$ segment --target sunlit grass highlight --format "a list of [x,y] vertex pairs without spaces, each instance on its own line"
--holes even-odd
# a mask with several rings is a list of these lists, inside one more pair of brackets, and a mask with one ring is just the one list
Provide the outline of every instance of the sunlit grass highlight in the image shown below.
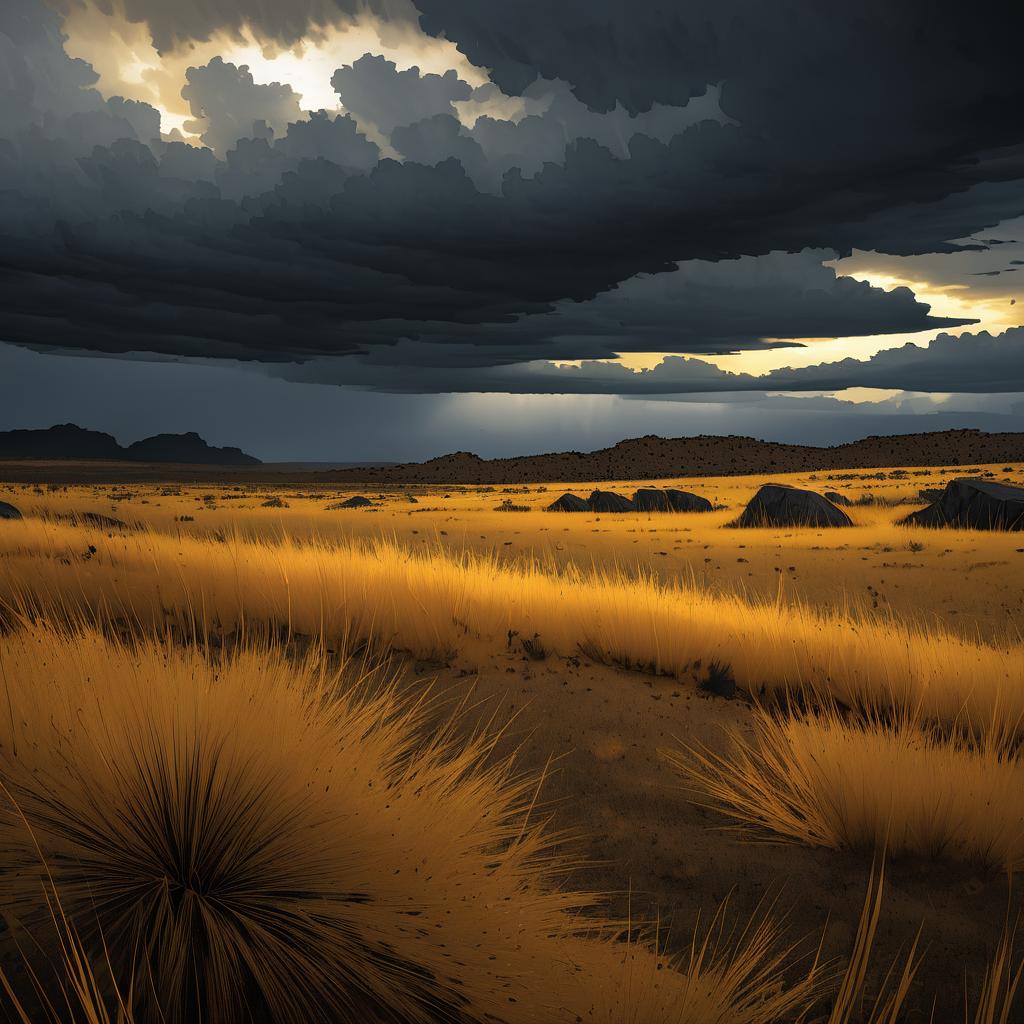
[[608,663],[701,679],[711,661],[728,667],[739,685],[753,694],[814,689],[852,706],[906,706],[947,723],[965,717],[982,727],[993,721],[1019,721],[1024,715],[1024,645],[989,646],[885,617],[871,618],[717,594],[695,585],[667,585],[654,578],[566,568],[558,571],[534,561],[511,565],[483,556],[439,550],[420,555],[392,542],[325,544],[228,539],[224,542],[137,532],[123,535],[28,520],[6,525],[2,540],[4,573],[0,598],[50,610],[105,611],[154,629],[172,622],[187,628],[196,618],[221,631],[233,631],[247,622],[266,623],[305,635],[376,640],[422,657],[471,659],[504,648],[510,630],[528,638],[538,633],[545,652],[563,656],[585,653]]

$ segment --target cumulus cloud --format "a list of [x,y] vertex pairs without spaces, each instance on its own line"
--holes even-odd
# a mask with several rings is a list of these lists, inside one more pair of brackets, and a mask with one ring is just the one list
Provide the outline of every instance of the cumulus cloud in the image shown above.
[[181,93],[189,103],[194,120],[185,124],[187,128],[218,154],[223,154],[241,139],[249,139],[261,132],[282,133],[290,123],[298,121],[302,115],[299,96],[290,86],[281,84],[257,85],[247,66],[238,67],[217,57],[203,67],[190,68],[186,74],[187,83]]
[[731,123],[720,109],[718,85],[711,85],[683,106],[653,105],[649,111],[634,115],[620,105],[602,114],[583,105],[564,81],[537,79],[524,92],[518,104],[490,83],[473,89],[453,72],[422,75],[416,66],[399,72],[396,63],[368,54],[338,70],[331,80],[344,106],[365,131],[385,137],[398,155],[415,162],[434,165],[452,157],[460,162],[479,189],[500,194],[505,174],[514,168],[531,178],[548,163],[564,163],[566,147],[578,139],[590,139],[620,160],[630,159],[629,145],[634,136],[641,135],[665,142],[701,121]]
[[359,122],[372,125],[387,136],[396,128],[441,114],[456,115],[455,101],[470,99],[473,91],[469,84],[460,79],[453,69],[443,74],[421,74],[418,67],[398,71],[395,63],[380,56],[366,54],[358,60],[337,70],[332,78],[332,83],[344,106]]

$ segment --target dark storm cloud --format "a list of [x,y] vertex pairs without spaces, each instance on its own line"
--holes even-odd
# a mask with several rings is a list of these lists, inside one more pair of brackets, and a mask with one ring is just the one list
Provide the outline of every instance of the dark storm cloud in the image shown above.
[[300,98],[291,87],[279,83],[257,85],[247,67],[237,67],[216,57],[207,66],[188,69],[182,95],[189,103],[193,119],[185,126],[220,156],[242,139],[254,138],[259,127],[283,134],[290,123],[298,121],[301,116]]
[[382,57],[366,54],[358,60],[337,70],[330,81],[346,108],[359,122],[369,123],[388,136],[396,127],[405,126],[438,115],[448,114],[454,117],[456,113],[455,102],[469,100],[473,91],[469,84],[461,80],[453,69],[443,74],[421,74],[418,67],[398,71],[395,63]]
[[[465,127],[451,110],[481,97],[455,77],[402,73],[373,57],[338,73],[335,82],[357,120],[326,115],[297,123],[292,90],[255,85],[241,69],[216,61],[190,74],[193,109],[224,158],[153,139],[153,109],[100,99],[88,68],[63,56],[57,24],[32,0],[6,0],[0,11],[0,48],[11,56],[0,118],[0,338],[33,346],[293,362],[356,354],[365,367],[394,366],[403,388],[437,388],[448,368],[496,368],[543,358],[592,359],[626,351],[715,352],[765,346],[770,338],[917,330],[941,326],[911,295],[818,278],[758,285],[739,257],[818,248],[930,253],[1024,211],[1024,156],[1018,112],[1024,101],[1013,26],[935,5],[867,3],[845,10],[790,3],[663,4],[419,2],[429,30],[447,32],[508,91],[525,90],[523,121],[483,118]],[[325,4],[128,2],[129,17],[146,18],[161,43],[253,22],[281,41],[334,17]],[[696,260],[721,261],[716,282],[684,282],[685,303],[662,290]],[[371,122],[406,161],[382,160],[357,123]],[[789,309],[771,304],[773,287]]]
[[416,67],[399,71],[394,62],[368,55],[336,71],[331,81],[346,111],[366,130],[385,135],[397,153],[410,161],[434,165],[452,157],[460,162],[479,189],[500,195],[505,174],[516,167],[525,176],[533,176],[548,163],[563,163],[567,145],[579,139],[591,140],[620,160],[630,159],[629,143],[637,134],[666,143],[689,127],[704,121],[731,123],[720,109],[718,86],[710,86],[684,106],[653,105],[649,111],[633,115],[620,105],[605,113],[593,112],[574,95],[566,82],[538,79],[520,96],[521,116],[514,120],[494,116],[493,107],[509,100],[492,83],[473,89],[452,70],[443,75],[423,74]]
[[610,339],[610,347],[626,351],[736,352],[758,340],[858,336],[923,330],[935,327],[958,326],[970,321],[929,316],[927,304],[918,301],[907,287],[886,290],[840,275],[822,263],[836,254],[829,250],[806,249],[796,253],[773,252],[762,256],[716,261],[688,261],[670,272],[634,277],[584,303],[559,302],[552,317],[542,318],[552,336],[603,336]]
[[[455,279],[463,282],[462,292],[447,280],[453,261],[395,264],[396,240],[373,233],[376,211],[367,201],[344,208],[362,210],[363,218],[339,219],[327,252],[314,247],[306,235],[296,235],[297,220],[293,209],[282,226],[274,206],[257,222],[235,223],[235,206],[198,198],[190,202],[189,215],[149,232],[155,216],[124,218],[102,230],[64,228],[63,241],[76,253],[54,263],[52,248],[25,241],[19,260],[35,272],[0,278],[7,337],[26,344],[55,345],[73,327],[77,347],[124,352],[135,350],[278,361],[365,352],[367,365],[407,367],[406,387],[445,390],[424,380],[424,366],[443,376],[445,368],[491,366],[541,359],[597,359],[629,352],[721,353],[776,346],[803,337],[864,335],[956,325],[965,322],[935,317],[906,288],[887,292],[836,274],[821,264],[829,251],[810,251],[711,263],[692,261],[663,274],[631,279],[589,301],[534,305],[538,312],[502,323],[458,322],[459,312],[475,305],[478,316],[497,318],[503,295],[469,262]],[[422,202],[435,171],[421,167],[422,187],[413,194],[390,193],[389,209]],[[198,291],[189,287],[196,274],[220,287]],[[439,234],[446,223],[441,194],[434,203]],[[131,230],[131,264],[121,257],[125,229]],[[88,278],[75,269],[85,248],[90,254]],[[319,164],[312,161],[295,173],[295,180],[313,175]],[[349,322],[327,322],[327,312],[348,311]],[[178,286],[191,305],[169,300]],[[337,274],[341,263],[347,263],[343,295]],[[395,317],[394,307],[413,312],[416,319]],[[297,201],[311,192],[309,183],[295,189]],[[367,187],[366,178],[352,177],[349,184]],[[324,218],[314,206],[309,217]],[[237,276],[225,280],[226,266]],[[563,270],[565,287],[573,278]]]
[[778,370],[768,375],[768,389],[789,390],[832,390],[837,387],[860,387],[958,393],[1006,393],[1024,390],[1024,327],[1015,327],[995,335],[985,332],[957,337],[942,333],[925,345],[909,343],[901,347],[882,351],[867,360],[848,359],[833,363],[799,369]]
[[277,374],[293,381],[345,382],[385,392],[498,392],[514,394],[610,394],[622,396],[703,396],[707,400],[722,400],[714,396],[772,392],[832,392],[855,388],[958,394],[1012,394],[1024,391],[1024,326],[995,335],[983,332],[955,337],[943,333],[925,344],[906,344],[862,360],[851,358],[797,369],[783,368],[762,375],[728,372],[700,359],[669,355],[650,369],[634,370],[617,363],[585,361],[580,365],[557,366],[539,361],[513,366],[446,367],[387,364],[381,365],[356,357],[306,366],[279,368]]
[[[721,107],[740,127],[708,141],[695,156],[721,173],[731,202],[754,198],[758,205],[745,229],[811,244],[888,249],[908,253],[935,247],[972,219],[988,219],[995,210],[969,209],[992,202],[992,196],[972,195],[955,216],[934,204],[981,182],[1015,182],[1015,201],[999,203],[1000,218],[1021,207],[1021,103],[1024,91],[1017,53],[1024,14],[995,4],[965,9],[962,4],[875,1],[843,5],[813,5],[797,0],[766,4],[758,0],[695,0],[682,5],[670,0],[583,0],[462,3],[458,0],[417,0],[426,30],[452,38],[473,62],[493,69],[494,80],[509,92],[525,89],[538,76],[567,80],[580,100],[604,111],[619,103],[640,112],[655,103],[684,104],[712,82],[722,82]],[[876,246],[862,244],[872,233],[885,242]],[[829,237],[814,236],[815,221]],[[709,235],[710,217],[697,230]],[[708,187],[699,177],[684,184]]]

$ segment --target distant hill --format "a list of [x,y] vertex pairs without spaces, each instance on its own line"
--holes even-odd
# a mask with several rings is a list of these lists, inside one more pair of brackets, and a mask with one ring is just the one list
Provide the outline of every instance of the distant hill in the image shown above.
[[262,461],[235,447],[215,447],[210,445],[194,431],[182,434],[159,434],[133,443],[126,448],[126,456],[130,461],[191,464],[242,465],[259,465]]
[[1024,433],[990,433],[968,429],[873,437],[831,448],[774,443],[741,436],[645,437],[623,441],[611,447],[588,453],[568,452],[489,460],[461,451],[421,463],[348,465],[329,468],[317,463],[262,463],[234,448],[212,448],[195,434],[162,435],[122,448],[111,436],[67,425],[46,430],[0,432],[0,480],[15,482],[53,482],[226,481],[288,485],[377,486],[580,482],[819,471],[908,466],[970,466],[980,464],[1024,463]]
[[80,427],[74,424],[62,424],[45,429],[0,431],[0,459],[67,460],[94,460],[120,462],[161,463],[238,466],[259,465],[259,460],[234,447],[213,447],[195,432],[180,434],[159,434],[133,443],[126,447],[121,446],[112,435]]
[[609,448],[588,453],[570,452],[487,460],[468,452],[459,452],[420,463],[346,469],[320,474],[325,481],[395,484],[507,484],[533,482],[575,482],[625,480],[696,476],[740,475],[897,466],[929,466],[1024,461],[1024,433],[988,433],[968,429],[937,432],[873,437],[829,448],[768,442],[741,436],[707,436],[664,438],[652,435],[623,441]]

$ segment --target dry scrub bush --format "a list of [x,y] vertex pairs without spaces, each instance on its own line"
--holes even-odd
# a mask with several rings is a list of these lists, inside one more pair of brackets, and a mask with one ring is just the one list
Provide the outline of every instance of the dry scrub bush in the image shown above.
[[813,716],[772,714],[760,708],[754,715],[752,740],[731,731],[731,749],[722,755],[706,749],[670,754],[669,759],[706,801],[736,821],[744,833],[836,849],[887,847],[891,853],[911,853],[985,864],[1014,872],[1024,869],[1024,764],[1017,749],[993,737],[975,744],[956,732],[942,734],[923,728],[904,713],[887,722],[842,715],[826,706]]
[[751,692],[815,689],[853,706],[907,706],[948,723],[966,714],[972,722],[1019,721],[1024,713],[1024,646],[999,649],[883,618],[866,620],[843,614],[818,614],[808,608],[715,595],[696,586],[667,586],[653,579],[556,569],[533,562],[514,567],[468,553],[415,555],[395,543],[326,545],[229,540],[225,542],[145,533],[111,536],[92,530],[29,520],[6,525],[1,541],[5,574],[0,584],[0,599],[114,612],[160,628],[168,619],[186,625],[193,615],[229,630],[246,620],[280,625],[305,634],[375,639],[424,657],[472,656],[473,646],[504,647],[509,630],[540,638],[546,651],[566,657],[581,650],[604,661],[678,675],[699,674],[713,661],[730,666],[737,683]]
[[[536,787],[493,758],[487,737],[456,741],[453,727],[424,731],[429,704],[410,706],[376,678],[355,687],[313,656],[295,665],[270,646],[257,644],[213,656],[150,639],[123,643],[37,624],[6,635],[0,645],[0,773],[5,795],[0,816],[0,902],[53,963],[68,958],[66,923],[82,940],[80,961],[67,963],[72,979],[91,985],[88,963],[103,963],[135,1022],[241,1020],[349,1024],[564,1024],[658,1019],[683,1024],[765,1024],[809,994],[811,980],[783,988],[789,958],[773,951],[777,933],[767,920],[721,950],[711,946],[678,965],[643,948],[600,939],[612,926],[576,913],[589,899],[553,884],[566,865],[543,828],[528,821]],[[99,1009],[80,1018],[101,1023]]]

